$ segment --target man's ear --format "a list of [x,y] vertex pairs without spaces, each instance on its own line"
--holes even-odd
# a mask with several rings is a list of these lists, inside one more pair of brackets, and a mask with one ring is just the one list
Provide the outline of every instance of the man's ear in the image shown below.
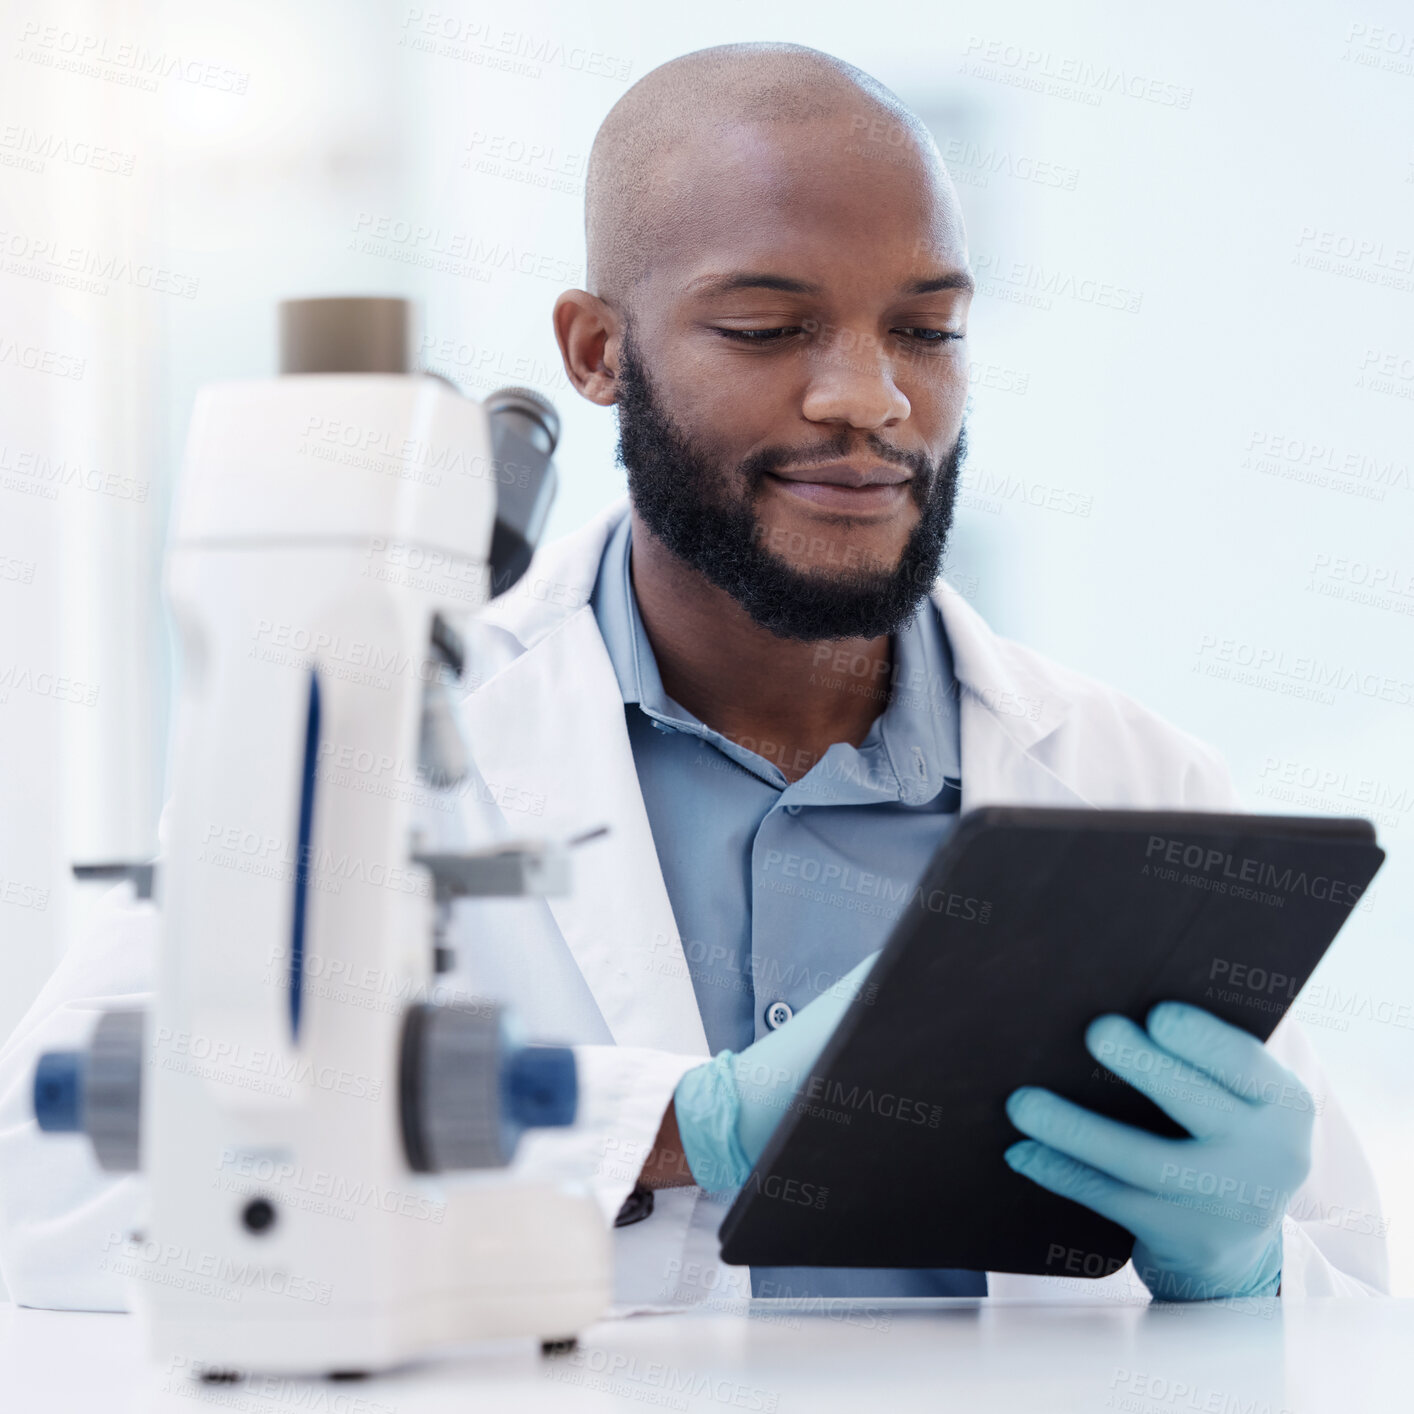
[[552,322],[568,378],[579,393],[600,406],[612,406],[616,400],[615,368],[621,330],[620,317],[605,301],[583,290],[574,289],[561,293],[552,311]]

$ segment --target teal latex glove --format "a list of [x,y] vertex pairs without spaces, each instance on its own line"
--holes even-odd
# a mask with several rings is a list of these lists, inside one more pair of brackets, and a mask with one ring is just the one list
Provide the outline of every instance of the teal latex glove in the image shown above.
[[1194,1137],[1167,1139],[1095,1114],[1044,1089],[1022,1086],[1007,1101],[1008,1117],[1030,1139],[1011,1146],[1004,1155],[1009,1165],[1044,1188],[1077,1201],[1128,1229],[1136,1238],[1132,1260],[1138,1274],[1155,1298],[1177,1301],[1277,1294],[1282,1264],[1281,1220],[1291,1198],[1309,1173],[1315,1104],[1306,1088],[1252,1036],[1196,1007],[1168,1001],[1149,1011],[1146,1032],[1122,1015],[1102,1015],[1087,1028],[1086,1049],[1108,1069],[1141,1091]]
[[685,1159],[698,1185],[709,1192],[740,1189],[800,1085],[809,1077],[813,1065],[853,998],[865,990],[867,975],[877,957],[876,951],[785,1023],[739,1053],[723,1050],[707,1063],[684,1074],[674,1093],[676,1116]]

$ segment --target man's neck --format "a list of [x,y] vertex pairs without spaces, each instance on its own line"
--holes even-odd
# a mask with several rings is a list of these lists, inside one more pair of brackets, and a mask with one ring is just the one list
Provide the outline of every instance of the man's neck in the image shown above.
[[791,782],[800,778],[837,741],[859,746],[888,701],[892,646],[888,635],[873,639],[785,640],[758,626],[731,597],[669,551],[633,515],[631,581],[666,694],[719,733],[775,763]]

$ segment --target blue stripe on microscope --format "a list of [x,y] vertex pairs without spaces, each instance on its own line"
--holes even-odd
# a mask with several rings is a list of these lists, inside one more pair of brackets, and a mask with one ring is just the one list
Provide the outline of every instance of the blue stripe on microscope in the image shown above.
[[315,790],[315,779],[320,730],[321,705],[318,671],[311,668],[309,697],[301,782],[298,842],[294,883],[292,935],[290,957],[290,1018],[293,1038],[298,1041],[301,1012],[305,933]]

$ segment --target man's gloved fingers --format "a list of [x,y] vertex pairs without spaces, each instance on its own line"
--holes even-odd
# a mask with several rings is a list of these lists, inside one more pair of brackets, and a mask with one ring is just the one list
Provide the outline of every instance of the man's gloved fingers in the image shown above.
[[1146,1019],[1149,1035],[1164,1048],[1210,1076],[1226,1090],[1249,1101],[1272,1103],[1282,1096],[1294,1096],[1301,1083],[1273,1057],[1256,1037],[1200,1008],[1177,1002],[1162,1002],[1151,1009]]
[[1005,1150],[1004,1158],[1011,1168],[1051,1192],[1073,1200],[1133,1232],[1145,1229],[1146,1219],[1157,1199],[1036,1141],[1021,1141]]
[[1158,1192],[1166,1166],[1172,1167],[1177,1152],[1188,1142],[1164,1139],[1093,1112],[1039,1087],[1021,1087],[1009,1096],[1005,1107],[1013,1124],[1032,1139],[1135,1188],[1151,1192]]
[[1086,1030],[1085,1043],[1090,1054],[1105,1067],[1147,1096],[1166,1114],[1196,1138],[1208,1138],[1227,1130],[1227,1119],[1240,1103],[1213,1079],[1168,1050],[1127,1017],[1109,1013],[1094,1020]]

